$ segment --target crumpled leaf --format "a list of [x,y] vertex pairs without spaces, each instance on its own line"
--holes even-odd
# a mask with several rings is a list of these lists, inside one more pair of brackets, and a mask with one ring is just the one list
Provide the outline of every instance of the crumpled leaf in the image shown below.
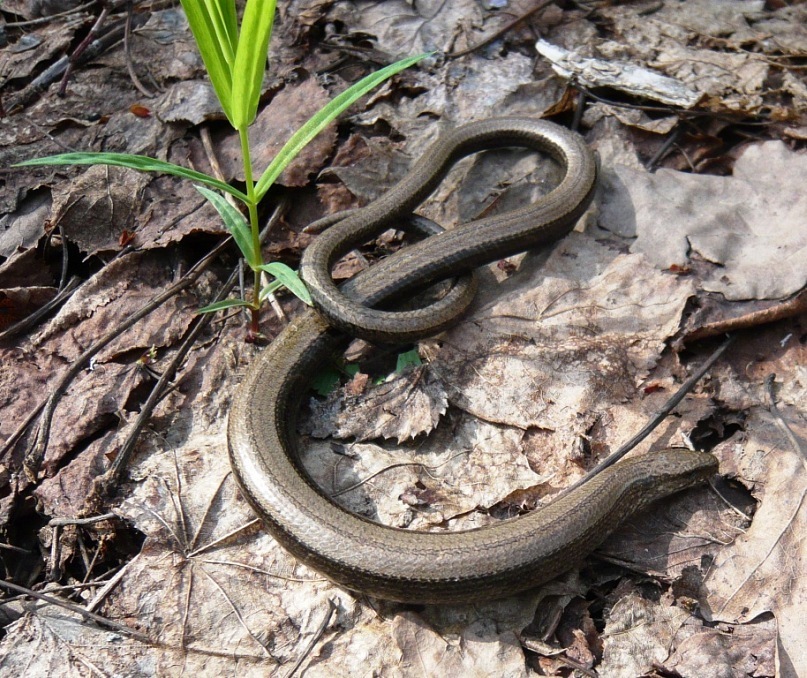
[[355,443],[343,448],[327,443],[312,443],[304,450],[302,461],[308,472],[337,501],[352,511],[390,525],[422,529],[462,517],[455,529],[479,526],[493,519],[483,511],[503,501],[516,491],[534,488],[546,479],[532,470],[522,450],[523,432],[488,424],[467,416],[462,416],[453,421],[447,421],[424,440],[396,446],[367,443]]
[[804,215],[807,211],[807,196],[802,188],[807,182],[807,155],[791,152],[783,142],[772,141],[747,147],[735,164],[732,177],[691,174],[663,169],[651,174],[643,170],[616,165],[604,172],[604,186],[600,225],[623,236],[636,238],[630,250],[643,253],[660,268],[687,267],[693,253],[717,265],[703,283],[704,290],[719,292],[731,300],[783,298],[807,285],[807,231],[804,227]]
[[607,640],[604,647],[603,661],[597,669],[605,675],[617,678],[633,678],[650,672],[653,667],[663,664],[668,656],[670,647],[683,626],[690,619],[690,612],[686,609],[668,604],[654,602],[635,594],[622,597],[608,612],[605,633]]
[[392,0],[380,4],[372,3],[339,3],[329,14],[329,18],[343,22],[352,32],[369,34],[378,37],[378,48],[396,57],[421,52],[439,51],[450,52],[457,38],[468,33],[469,29],[481,25],[483,16],[478,3],[471,0],[461,0],[449,3],[431,0],[414,4],[403,0]]
[[[755,409],[746,423],[745,441],[728,440],[717,451],[723,468],[734,472],[742,482],[750,485],[760,505],[747,532],[739,534],[732,544],[718,551],[706,583],[708,594],[703,610],[706,619],[731,623],[749,623],[768,612],[773,612],[778,620],[778,664],[782,667],[790,667],[796,672],[791,674],[782,668],[782,675],[803,675],[807,668],[807,655],[804,651],[802,622],[807,603],[807,581],[803,575],[807,561],[807,548],[803,536],[807,531],[807,513],[804,509],[807,492],[807,472],[804,458],[796,450],[769,413]],[[807,439],[807,427],[801,413],[787,408],[786,418],[798,441]]]
[[394,376],[388,380],[356,395],[340,397],[335,403],[321,407],[314,405],[318,414],[315,418],[315,430],[318,437],[352,438],[358,441],[395,438],[400,442],[431,431],[448,408],[445,390],[424,365]]
[[[713,2],[709,0],[695,0],[683,6],[665,4],[649,14],[639,5],[629,8],[623,6],[603,8],[603,14],[612,21],[619,40],[605,40],[597,47],[600,55],[621,60],[627,52],[634,61],[642,60],[650,67],[676,79],[690,88],[706,96],[705,105],[716,110],[755,112],[763,105],[766,79],[771,66],[764,52],[778,53],[776,45],[761,38],[764,33],[756,32],[748,24],[759,17],[761,6],[754,2]],[[754,50],[716,50],[705,46],[707,36],[737,44],[755,44]]]
[[55,191],[51,215],[52,226],[58,226],[67,237],[78,245],[84,253],[91,255],[106,251],[116,251],[122,249],[121,238],[124,230],[132,230],[135,218],[140,209],[140,202],[143,189],[150,180],[148,174],[128,169],[98,165],[91,167],[74,181],[67,184],[64,191]]
[[664,340],[677,329],[679,316],[693,289],[690,280],[655,270],[642,257],[618,254],[588,237],[572,233],[559,243],[542,266],[536,256],[525,260],[523,273],[485,295],[484,286],[474,315],[449,331],[441,358],[444,362],[440,373],[449,388],[450,402],[486,420],[526,429],[534,427],[552,431],[577,432],[591,424],[595,412],[604,411],[633,396],[636,388],[660,356]]

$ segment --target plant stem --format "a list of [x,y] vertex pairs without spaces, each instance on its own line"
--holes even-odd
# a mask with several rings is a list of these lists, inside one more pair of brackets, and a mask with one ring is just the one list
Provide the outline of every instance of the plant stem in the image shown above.
[[253,177],[248,129],[245,127],[238,130],[240,138],[247,196],[247,205],[254,251],[259,261],[247,261],[253,272],[253,287],[250,334],[256,337],[259,332],[259,310],[260,306],[259,299],[260,291],[261,273],[258,267],[262,262],[260,255],[260,238],[257,207],[257,202]]

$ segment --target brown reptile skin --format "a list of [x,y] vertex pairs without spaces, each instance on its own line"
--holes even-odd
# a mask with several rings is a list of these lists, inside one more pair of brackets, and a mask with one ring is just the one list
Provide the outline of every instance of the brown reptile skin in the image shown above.
[[[597,176],[596,160],[578,135],[543,120],[499,119],[463,127],[443,138],[397,187],[369,207],[359,210],[321,235],[305,255],[303,272],[328,320],[312,309],[297,317],[259,357],[235,396],[228,423],[228,442],[233,471],[243,491],[269,531],[293,555],[347,589],[382,598],[406,602],[459,603],[498,598],[534,587],[572,567],[601,543],[625,519],[648,504],[706,479],[718,469],[713,455],[685,450],[664,449],[616,464],[556,502],[521,517],[469,531],[429,533],[396,529],[370,522],[339,507],[310,480],[300,465],[296,425],[300,402],[317,371],[348,339],[331,324],[369,338],[391,341],[412,339],[448,326],[468,303],[470,294],[457,294],[452,302],[423,313],[368,313],[362,304],[377,305],[390,298],[525,249],[553,242],[567,233],[591,201]],[[327,272],[335,259],[397,218],[405,218],[434,187],[449,166],[468,152],[503,146],[524,146],[545,151],[560,161],[567,171],[563,182],[539,203],[501,216],[480,220],[429,238],[382,261],[336,292]]]

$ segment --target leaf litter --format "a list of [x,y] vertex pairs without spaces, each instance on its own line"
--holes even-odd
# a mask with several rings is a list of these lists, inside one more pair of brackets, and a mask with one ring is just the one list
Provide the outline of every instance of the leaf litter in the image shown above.
[[[381,603],[369,606],[300,565],[259,529],[230,477],[222,428],[234,384],[255,353],[241,343],[237,316],[207,333],[177,387],[161,404],[113,508],[144,540],[135,560],[119,562],[120,580],[95,604],[105,614],[151,634],[151,645],[94,628],[37,603],[8,627],[0,648],[4,668],[68,675],[96,670],[171,675],[184,672],[265,674],[303,659],[307,676],[369,671],[398,675],[484,672],[498,675],[567,674],[575,661],[604,675],[636,675],[661,666],[681,674],[798,675],[807,669],[800,629],[805,607],[803,567],[804,320],[784,320],[745,338],[641,448],[711,436],[738,513],[706,488],[685,493],[625,526],[583,568],[524,597],[480,606],[410,610]],[[776,141],[747,144],[729,176],[642,170],[638,160],[659,150],[670,123],[625,131],[614,120],[629,124],[624,109],[609,104],[584,119],[601,157],[605,180],[585,234],[572,236],[547,253],[518,257],[490,271],[474,312],[430,348],[427,365],[384,386],[394,395],[363,400],[366,424],[349,413],[334,427],[344,442],[311,442],[305,461],[320,484],[353,510],[394,525],[435,529],[475,526],[537,506],[634,433],[673,391],[703,354],[675,354],[666,347],[697,305],[781,300],[803,288],[802,156]],[[38,170],[26,183],[4,173],[6,233],[25,234],[4,251],[6,276],[27,276],[49,231],[18,219],[15,209],[42,188],[90,205],[74,223],[79,259],[115,255],[123,228],[134,228],[137,247],[167,248],[158,257],[121,258],[96,275],[57,316],[17,345],[3,347],[1,432],[6,438],[83,346],[170,281],[194,237],[220,229],[173,180],[148,177],[148,185],[116,198],[114,182],[85,188],[64,171]],[[706,93],[706,109],[795,121],[804,109],[803,76],[776,65],[804,51],[804,5],[767,10],[760,2],[598,7],[611,32],[604,40],[586,13],[549,7],[531,21],[549,43],[605,60],[635,62]],[[133,40],[133,65],[170,106],[144,100],[128,83],[122,50],[98,59],[96,71],[78,69],[63,101],[51,90],[0,125],[3,163],[71,148],[102,147],[206,163],[194,127],[217,125],[205,97],[185,99],[180,89],[203,75],[179,11],[152,12]],[[566,83],[531,52],[535,34],[523,26],[470,56],[404,75],[347,118],[353,143],[370,149],[321,174],[313,190],[294,189],[301,204],[340,180],[340,208],[352,195],[364,203],[392,182],[447,126],[496,114],[538,114],[563,102]],[[140,403],[137,361],[154,345],[167,356],[187,328],[198,299],[190,295],[144,323],[99,357],[101,366],[83,374],[57,412],[48,476],[34,489],[18,479],[23,443],[2,464],[11,491],[3,498],[4,520],[20,512],[20,499],[33,489],[43,516],[81,513],[90,478],[113,457],[128,427],[115,419]],[[504,14],[472,4],[308,2],[284,8],[285,26],[284,45],[273,89],[302,93],[298,58],[312,74],[334,63],[334,53],[317,50],[314,27],[340,32],[344,45],[361,45],[371,36],[375,49],[393,55],[468,47],[503,24]],[[505,152],[497,159],[471,160],[449,178],[423,212],[447,226],[546,192],[554,176],[543,160]],[[773,371],[780,415],[774,415],[762,384]],[[70,554],[81,552],[75,534],[98,540],[100,533],[76,531],[62,537]],[[128,109],[133,102],[159,113],[142,119]],[[285,252],[305,239],[286,234]],[[440,385],[436,395],[420,391],[421,384]],[[379,439],[379,410],[389,416]],[[88,604],[100,587],[80,595]]]

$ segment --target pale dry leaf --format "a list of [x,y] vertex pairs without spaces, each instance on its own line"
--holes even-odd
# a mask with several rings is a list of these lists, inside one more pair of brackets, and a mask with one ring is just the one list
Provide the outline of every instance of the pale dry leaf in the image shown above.
[[159,115],[161,119],[167,122],[189,122],[197,126],[204,122],[223,118],[224,114],[212,86],[208,81],[200,80],[180,81],[173,84],[157,99],[152,104],[155,114]]
[[[164,250],[134,253],[112,261],[75,292],[50,322],[31,339],[31,343],[38,349],[72,361],[97,340],[156,296],[155,290],[163,290],[175,281],[169,256]],[[95,358],[99,363],[114,359],[117,354],[171,345],[181,337],[195,317],[196,299],[190,292],[183,291],[173,297],[139,323],[106,346]]]
[[563,78],[577,82],[589,88],[608,87],[632,95],[657,101],[674,106],[690,108],[696,104],[701,97],[700,93],[688,87],[682,82],[628,62],[608,61],[585,57],[552,44],[544,40],[539,40],[536,44],[536,51],[552,63],[553,69]]
[[605,639],[603,659],[597,671],[610,678],[632,678],[649,673],[653,667],[664,664],[677,635],[690,618],[690,612],[664,601],[654,602],[634,593],[619,599],[609,611],[604,632]]
[[21,250],[27,250],[35,245],[44,233],[44,223],[51,211],[51,205],[52,201],[50,192],[37,191],[29,194],[17,205],[17,210],[12,213],[8,213],[0,215],[0,257],[6,258],[11,257]]
[[47,676],[51,678],[75,678],[88,676],[131,675],[137,670],[148,672],[156,660],[157,651],[118,633],[102,629],[84,620],[77,614],[64,609],[38,603],[30,606],[31,611],[5,628],[5,634],[0,645],[0,672],[9,676]]
[[639,129],[656,134],[664,135],[670,133],[680,121],[677,115],[655,118],[650,117],[647,113],[639,108],[626,108],[595,102],[587,107],[583,120],[587,126],[592,127],[600,120],[607,116],[611,116],[625,126]]
[[59,57],[70,45],[76,30],[81,27],[82,20],[81,16],[72,16],[63,21],[36,26],[22,32],[16,40],[4,41],[3,48],[0,52],[0,73],[5,83],[19,79],[30,78],[34,72],[42,70],[51,60]]
[[698,628],[698,632],[683,639],[664,663],[665,668],[682,676],[711,676],[715,678],[746,678],[750,676],[776,676],[774,656],[776,625],[774,618],[759,621],[750,626],[721,624],[711,629]]
[[483,14],[478,3],[469,0],[447,3],[436,0],[414,3],[403,0],[394,0],[381,3],[361,1],[348,3],[337,3],[328,15],[331,20],[338,20],[350,27],[352,32],[368,34],[377,37],[377,49],[396,57],[422,52],[435,51],[450,52],[459,37],[473,29],[483,24]]
[[[419,157],[437,137],[443,127],[501,115],[539,115],[556,103],[564,88],[558,79],[541,82],[537,92],[532,59],[515,53],[505,60],[475,60],[459,63],[452,69],[441,69],[432,75],[417,70],[407,74],[414,82],[413,86],[427,90],[420,96],[391,103],[387,92],[383,89],[376,93],[372,107],[356,116],[356,120],[365,125],[374,125],[384,120],[407,139],[406,153],[414,158]],[[433,118],[438,118],[439,122],[435,125]]]
[[704,485],[668,498],[629,520],[621,529],[601,546],[598,552],[613,562],[624,563],[633,569],[660,574],[670,580],[680,581],[680,585],[688,590],[690,599],[697,600],[703,598],[702,581],[708,571],[703,564],[747,527],[745,519],[725,505],[715,493]]
[[359,443],[348,446],[343,453],[336,453],[329,444],[313,443],[303,453],[303,464],[314,479],[328,494],[339,493],[335,500],[352,511],[389,525],[400,527],[423,528],[445,523],[456,516],[464,516],[464,527],[480,526],[492,519],[480,512],[465,516],[478,508],[487,509],[503,500],[515,491],[531,488],[543,482],[544,478],[531,470],[521,448],[522,432],[492,425],[463,416],[459,420],[446,422],[424,440],[400,446]]
[[[708,594],[703,610],[707,619],[732,623],[749,623],[770,611],[775,615],[778,623],[778,665],[794,667],[796,675],[804,675],[807,670],[807,654],[803,641],[803,631],[807,618],[807,579],[803,575],[807,561],[807,512],[804,507],[807,494],[807,475],[804,458],[793,447],[770,413],[756,408],[750,410],[743,442],[728,441],[715,450],[724,472],[733,470],[739,480],[750,486],[760,504],[748,531],[738,536],[731,545],[719,551],[706,582]],[[807,436],[807,422],[802,411],[801,415],[788,416],[788,423],[802,445]]]
[[221,234],[225,232],[221,217],[212,205],[196,189],[191,183],[174,177],[160,176],[152,179],[144,190],[141,212],[136,216],[133,244],[140,249],[164,248],[170,244],[179,242],[188,235],[196,233]]
[[774,11],[757,17],[752,29],[762,36],[761,44],[769,51],[775,51],[795,56],[803,54],[807,38],[807,7],[803,4],[785,5]]
[[[775,43],[764,41],[764,34],[749,26],[749,21],[762,17],[763,3],[754,1],[738,2],[696,0],[682,4],[662,4],[655,11],[648,14],[644,5],[606,7],[601,10],[613,23],[615,33],[620,39],[603,41],[598,47],[599,53],[611,59],[641,61],[651,68],[665,73],[696,92],[707,97],[711,108],[755,112],[763,105],[768,72],[770,68],[768,59],[757,51],[779,53]],[[709,43],[710,37],[732,46],[754,43],[757,50],[723,49],[707,49],[701,46]]]
[[400,442],[430,431],[435,427],[447,408],[447,398],[440,382],[434,378],[426,366],[421,366],[393,376],[382,384],[373,385],[367,390],[355,396],[345,394],[340,398],[338,411],[330,410],[332,417],[330,421],[321,417],[316,418],[320,437],[332,436],[342,439],[352,438],[360,442],[380,438],[386,439],[395,438]]
[[660,268],[688,266],[691,255],[695,254],[718,265],[703,283],[704,290],[718,292],[731,300],[783,298],[807,285],[807,231],[804,227],[807,199],[803,187],[807,181],[807,154],[791,152],[781,141],[772,141],[749,146],[735,164],[733,176],[725,177],[698,175],[662,169],[653,174],[641,170],[615,166],[605,171],[600,225],[623,236],[636,238],[630,249],[641,252]]
[[[289,84],[274,96],[269,104],[261,110],[248,130],[252,152],[253,175],[257,180],[283,146],[304,123],[329,102],[328,92],[314,78],[310,78],[296,85]],[[333,151],[337,136],[335,123],[331,123],[297,154],[278,178],[277,183],[286,186],[303,186],[309,184],[309,176],[316,174]],[[244,180],[240,141],[237,134],[228,132],[216,147],[216,152],[225,180]]]
[[94,256],[100,252],[118,251],[122,248],[121,241],[124,230],[132,231],[135,218],[139,211],[143,189],[150,180],[147,174],[130,169],[100,165],[96,165],[81,174],[77,179],[54,191],[50,220],[52,229],[58,227],[70,241],[77,244],[83,253]]
[[[190,665],[202,670],[205,651],[218,654],[219,670],[228,673],[234,661],[243,656],[256,675],[277,670],[279,664],[294,660],[300,632],[310,633],[316,627],[318,611],[327,606],[327,595],[333,595],[332,587],[300,566],[256,525],[252,511],[239,496],[226,458],[223,433],[211,437],[200,433],[188,440],[179,458],[170,450],[142,458],[130,474],[139,480],[132,494],[117,510],[147,536],[139,557],[112,593],[105,609],[116,618],[137,618],[156,640],[188,655]],[[171,655],[164,655],[160,661],[171,662]]]
[[430,628],[418,615],[411,613],[401,613],[393,620],[391,632],[393,640],[401,651],[400,668],[404,675],[482,676],[489,675],[516,677],[528,675],[518,637],[511,630],[499,630],[493,619],[482,619],[467,625],[459,632],[447,637]]
[[576,434],[590,426],[595,413],[635,397],[636,389],[660,357],[664,342],[677,328],[680,315],[693,288],[690,280],[657,271],[641,256],[619,254],[590,238],[573,233],[558,244],[544,264],[536,256],[526,258],[520,273],[496,289],[489,286],[481,293],[474,314],[448,333],[438,373],[448,386],[450,402],[486,420],[526,429],[531,427]]

